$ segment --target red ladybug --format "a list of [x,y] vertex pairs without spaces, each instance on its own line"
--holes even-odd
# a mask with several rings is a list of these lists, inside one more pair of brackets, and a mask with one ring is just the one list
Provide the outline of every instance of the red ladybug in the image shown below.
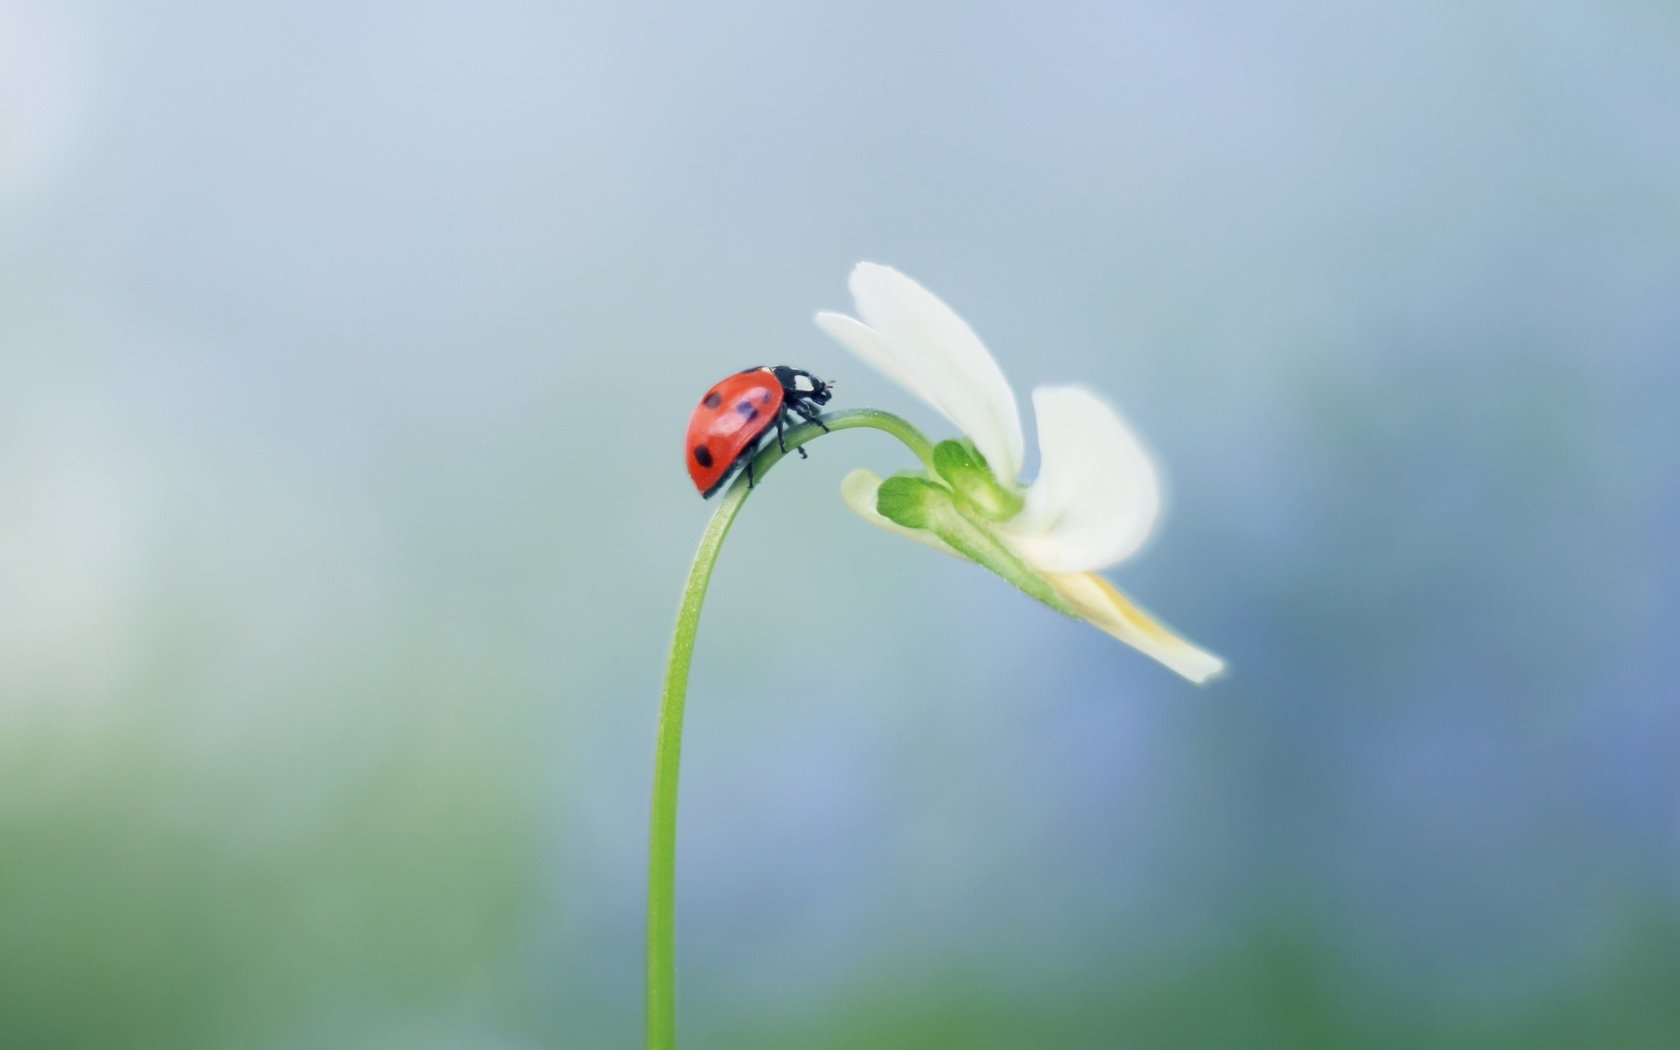
[[[745,463],[750,486],[753,482],[750,460],[757,450],[760,440],[774,424],[778,442],[782,443],[784,426],[795,425],[795,414],[826,429],[819,417],[820,407],[831,399],[831,385],[802,370],[784,366],[756,366],[724,378],[707,391],[689,419],[684,454],[691,480],[705,499],[716,493],[736,469]],[[803,458],[806,450],[798,448]]]

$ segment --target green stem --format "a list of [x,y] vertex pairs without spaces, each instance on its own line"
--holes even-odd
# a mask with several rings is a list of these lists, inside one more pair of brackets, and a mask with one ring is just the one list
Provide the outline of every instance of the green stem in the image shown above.
[[[646,1029],[648,1050],[671,1050],[675,1045],[674,887],[676,826],[681,739],[687,682],[702,604],[721,545],[751,490],[744,472],[724,494],[702,536],[682,594],[663,684],[657,735],[651,809],[648,869],[646,975]],[[829,431],[863,428],[879,429],[899,439],[932,471],[934,446],[916,428],[895,415],[861,408],[822,418]],[[751,462],[755,482],[760,481],[785,454],[773,441]],[[823,429],[812,423],[787,432],[785,441],[789,451],[824,434]]]

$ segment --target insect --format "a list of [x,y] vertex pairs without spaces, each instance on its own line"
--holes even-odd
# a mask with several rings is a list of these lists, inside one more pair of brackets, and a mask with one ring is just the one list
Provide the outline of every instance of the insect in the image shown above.
[[[805,371],[785,366],[754,366],[724,378],[707,391],[690,417],[685,445],[685,459],[692,482],[705,499],[717,492],[738,467],[745,466],[750,486],[754,483],[751,460],[763,438],[774,425],[778,443],[785,453],[784,427],[795,425],[795,415],[828,430],[819,417],[820,407],[831,399],[831,385]],[[797,449],[802,458],[806,456],[804,448]]]

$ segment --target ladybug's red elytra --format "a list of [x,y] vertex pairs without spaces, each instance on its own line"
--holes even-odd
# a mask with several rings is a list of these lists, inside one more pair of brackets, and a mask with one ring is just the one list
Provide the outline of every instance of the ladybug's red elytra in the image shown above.
[[[737,468],[746,465],[750,487],[753,482],[751,460],[761,440],[773,425],[780,443],[785,426],[795,425],[794,414],[827,430],[819,417],[820,407],[831,399],[831,385],[805,371],[785,366],[754,366],[720,380],[706,392],[690,417],[685,446],[685,459],[691,480],[704,499],[714,495]],[[804,448],[797,449],[802,458],[806,455]]]

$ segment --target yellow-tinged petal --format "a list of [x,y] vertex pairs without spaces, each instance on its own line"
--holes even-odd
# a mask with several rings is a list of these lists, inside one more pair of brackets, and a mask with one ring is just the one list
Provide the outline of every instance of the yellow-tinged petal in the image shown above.
[[1094,626],[1150,656],[1191,681],[1202,684],[1224,670],[1224,661],[1174,634],[1132,603],[1105,578],[1093,573],[1043,573],[1045,577],[1062,597],[1075,607]]

